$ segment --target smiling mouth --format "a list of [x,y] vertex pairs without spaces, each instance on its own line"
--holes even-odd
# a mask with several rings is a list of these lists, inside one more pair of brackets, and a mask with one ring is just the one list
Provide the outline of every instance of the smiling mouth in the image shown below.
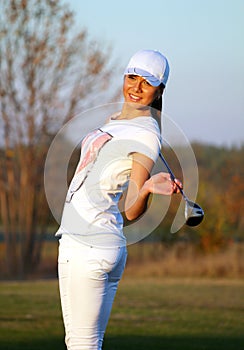
[[136,102],[138,102],[141,98],[132,94],[129,94],[130,99]]

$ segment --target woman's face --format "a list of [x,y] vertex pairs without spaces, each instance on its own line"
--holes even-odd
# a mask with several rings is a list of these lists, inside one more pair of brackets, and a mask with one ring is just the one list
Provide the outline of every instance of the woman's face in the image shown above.
[[149,84],[143,77],[135,75],[125,75],[124,80],[123,91],[125,102],[130,103],[136,103],[145,106],[150,106],[155,99],[156,98],[162,94],[160,87],[155,87]]

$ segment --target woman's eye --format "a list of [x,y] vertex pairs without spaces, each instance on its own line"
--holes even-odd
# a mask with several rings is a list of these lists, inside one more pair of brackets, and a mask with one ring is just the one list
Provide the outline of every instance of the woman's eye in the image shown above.
[[136,76],[134,75],[128,75],[126,76],[130,79],[134,79],[132,80],[136,79]]
[[144,82],[145,85],[150,86],[152,85],[146,80]]
[[127,74],[127,79],[131,80],[136,81],[139,79],[141,83],[142,84],[146,86],[152,87],[152,85],[145,79],[141,80],[142,78],[137,75],[129,74],[128,76]]

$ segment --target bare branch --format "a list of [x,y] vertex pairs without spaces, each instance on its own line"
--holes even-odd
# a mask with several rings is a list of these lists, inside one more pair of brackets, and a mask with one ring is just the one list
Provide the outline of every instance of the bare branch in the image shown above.
[[6,243],[6,259],[8,260],[9,272],[23,274],[32,267],[40,254],[37,250],[41,245],[37,244],[37,236],[44,231],[50,221],[50,214],[44,197],[43,180],[42,172],[48,147],[52,137],[66,121],[70,119],[79,109],[82,103],[89,101],[94,94],[98,98],[111,77],[111,48],[106,48],[95,42],[89,42],[86,30],[76,31],[73,13],[59,0],[14,0],[8,1],[0,0],[0,133],[1,168],[0,175],[0,200],[0,218],[3,224]]

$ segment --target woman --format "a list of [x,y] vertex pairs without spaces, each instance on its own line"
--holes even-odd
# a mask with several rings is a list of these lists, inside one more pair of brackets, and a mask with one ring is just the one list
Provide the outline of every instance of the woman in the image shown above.
[[[123,221],[122,214],[119,209],[119,202],[123,193],[127,190],[124,205],[124,214],[128,220],[136,219],[145,212],[149,195],[153,193],[164,195],[171,195],[178,192],[178,187],[170,178],[169,174],[163,172],[150,176],[152,168],[157,158],[161,147],[160,128],[160,117],[162,106],[162,95],[168,78],[169,68],[167,60],[160,52],[152,50],[141,50],[132,57],[125,71],[123,88],[124,102],[121,111],[111,117],[103,127],[92,132],[85,137],[82,142],[80,160],[68,191],[64,208],[61,225],[56,235],[60,237],[59,258],[59,280],[62,310],[65,328],[67,350],[95,349],[101,349],[105,331],[109,318],[115,294],[125,266],[127,253],[126,246],[126,239],[123,233]],[[177,180],[178,186],[182,184]]]

